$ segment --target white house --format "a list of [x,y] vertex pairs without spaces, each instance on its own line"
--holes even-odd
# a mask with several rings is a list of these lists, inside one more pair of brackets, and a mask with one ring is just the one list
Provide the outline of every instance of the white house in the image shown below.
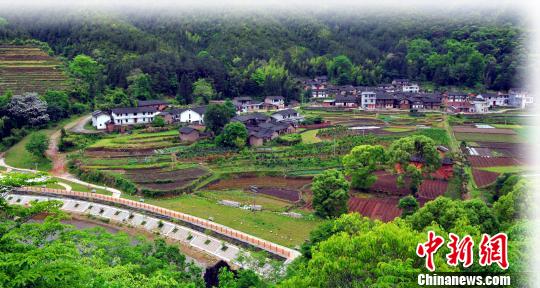
[[479,95],[472,99],[471,103],[472,107],[470,108],[470,112],[477,113],[487,113],[490,106],[488,102],[484,99],[482,95]]
[[264,100],[264,103],[273,105],[274,106],[278,109],[282,109],[285,108],[284,96],[266,96]]
[[509,105],[515,107],[521,108],[523,109],[530,105],[534,104],[534,99],[531,94],[530,96],[527,90],[522,88],[510,88],[509,91]]
[[115,108],[111,110],[112,119],[115,125],[128,125],[147,124],[153,121],[155,116],[161,112],[157,108],[153,107],[128,107],[126,108]]
[[194,123],[203,124],[204,122],[204,114],[206,110],[206,106],[199,106],[201,107],[197,107],[185,109],[180,110],[177,117],[177,121],[181,122],[182,123]]
[[301,121],[304,119],[296,110],[292,109],[286,109],[275,112],[270,116],[279,122],[283,121],[296,123]]
[[361,107],[367,109],[374,109],[376,105],[376,93],[371,91],[365,91],[361,93]]
[[488,93],[483,93],[485,94],[481,94],[481,95],[488,104],[489,107],[502,106],[508,106],[509,104],[509,95],[507,94],[502,94],[496,93],[498,94]]
[[415,84],[407,84],[409,85],[404,85],[402,86],[402,90],[403,92],[412,93],[419,93],[420,90],[419,85]]
[[106,124],[110,122],[111,121],[111,117],[108,113],[98,110],[92,113],[92,126],[99,130],[104,129],[106,129]]

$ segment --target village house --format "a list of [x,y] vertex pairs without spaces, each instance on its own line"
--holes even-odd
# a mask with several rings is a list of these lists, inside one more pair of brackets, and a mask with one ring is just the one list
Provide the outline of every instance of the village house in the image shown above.
[[313,80],[308,80],[304,82],[304,90],[308,90],[312,91],[310,96],[313,98],[325,98],[328,96],[327,91],[327,85],[326,80],[322,80],[321,78],[316,78]]
[[283,109],[285,108],[285,100],[283,96],[266,96],[264,100],[264,102],[268,108]]
[[483,93],[479,95],[481,95],[487,103],[489,107],[490,108],[497,107],[501,107],[508,106],[509,104],[509,96],[508,94],[496,93]]
[[160,112],[157,108],[153,107],[127,107],[123,108],[112,108],[111,113],[112,122],[116,125],[131,125],[146,124],[151,123],[154,119]]
[[376,97],[375,106],[378,109],[393,109],[395,104],[395,98],[392,94],[384,93],[377,93]]
[[530,96],[527,89],[521,88],[510,88],[508,92],[509,96],[509,104],[510,106],[519,108],[523,109],[533,104],[534,103],[534,99],[531,94]]
[[185,126],[180,128],[179,131],[179,137],[182,142],[187,142],[192,143],[198,140],[208,138],[212,136],[212,132],[205,132],[205,128],[207,128],[203,125],[193,124],[194,125]]
[[376,93],[372,91],[365,91],[361,92],[361,107],[365,109],[374,109],[376,106]]
[[259,113],[251,113],[247,114],[234,116],[231,120],[243,123],[246,127],[248,131],[248,141],[250,146],[260,146],[269,141],[283,134],[293,133],[296,131],[296,127],[292,123],[283,121],[279,123],[275,118]]
[[420,90],[419,85],[415,84],[407,84],[402,86],[402,92],[409,93],[419,93]]
[[469,110],[469,112],[474,113],[484,113],[488,112],[489,108],[490,107],[488,102],[484,99],[482,95],[478,95],[472,99],[471,102],[471,107]]
[[167,123],[179,122],[180,123],[191,123],[204,124],[204,114],[206,110],[206,106],[197,106],[199,107],[185,108],[178,108],[165,111],[161,112],[159,115],[165,119]]
[[394,79],[391,83],[392,85],[397,86],[402,86],[407,85],[409,84],[409,80],[407,79]]
[[92,113],[92,126],[99,130],[106,129],[106,125],[111,122],[111,116],[107,113],[100,110],[98,110]]
[[155,108],[160,111],[162,111],[166,109],[169,105],[170,104],[166,101],[162,100],[142,100],[138,101],[138,107],[151,107]]
[[280,122],[288,122],[297,123],[303,121],[304,117],[299,114],[296,110],[292,109],[285,109],[273,113],[271,116],[273,118],[277,121]]
[[344,96],[340,95],[336,97],[335,102],[335,106],[338,107],[345,107],[354,108],[358,107],[358,102],[356,97],[351,95],[349,96]]
[[440,110],[442,99],[440,95],[436,94],[424,94],[422,98],[420,99],[423,101],[423,105],[425,110]]

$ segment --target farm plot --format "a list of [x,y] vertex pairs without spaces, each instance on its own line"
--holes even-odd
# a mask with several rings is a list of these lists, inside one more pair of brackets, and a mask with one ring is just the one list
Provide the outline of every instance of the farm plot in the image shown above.
[[474,179],[474,181],[479,188],[482,188],[490,185],[495,182],[497,178],[500,174],[495,172],[486,171],[478,169],[473,168],[472,170],[472,174]]
[[531,150],[526,148],[531,145],[526,143],[519,144],[515,143],[495,142],[477,142],[471,147],[478,148],[476,147],[489,149],[503,156],[521,159],[525,159],[529,158],[529,153],[526,152]]
[[144,189],[144,188],[156,191],[160,191],[171,192],[181,190],[185,188],[201,177],[208,175],[208,171],[199,167],[192,168],[173,170],[151,168],[149,169],[134,169],[126,170],[125,176],[139,186]]
[[68,86],[68,79],[62,70],[62,63],[58,60],[50,56],[39,48],[31,46],[0,45],[0,95],[9,90],[16,94],[21,94],[27,92],[35,92],[42,94],[48,90],[65,90]]
[[351,212],[357,212],[364,216],[368,217],[372,219],[378,219],[385,222],[388,222],[401,215],[401,209],[397,207],[399,202],[399,198],[392,197],[386,198],[363,198],[352,196],[348,203],[350,213]]
[[[518,135],[506,134],[499,134],[477,133],[461,133],[455,132],[454,135],[458,141],[475,142],[498,142],[517,143],[521,143],[525,141]],[[483,130],[488,130],[487,128]]]
[[442,195],[447,191],[448,187],[448,183],[447,181],[435,180],[430,180],[428,179],[423,181],[419,188],[417,195],[420,199],[421,198],[429,200],[432,200]]
[[471,166],[475,168],[482,167],[506,166],[515,166],[522,165],[522,163],[516,159],[515,158],[507,157],[492,157],[472,156],[467,156],[468,161],[470,162]]
[[251,186],[257,186],[258,192],[270,196],[290,202],[297,202],[300,198],[300,193],[308,190],[307,187],[311,182],[311,178],[291,178],[264,176],[256,177],[240,175],[240,177],[238,177],[227,179],[222,179],[205,187],[207,190],[219,190],[238,189],[249,190]]

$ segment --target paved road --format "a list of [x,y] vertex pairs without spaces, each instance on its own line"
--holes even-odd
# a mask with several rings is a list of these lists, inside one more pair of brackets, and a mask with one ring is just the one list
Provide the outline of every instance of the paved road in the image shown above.
[[88,134],[94,134],[103,133],[103,131],[95,130],[89,130],[83,127],[91,120],[91,115],[88,115],[84,117],[73,123],[74,125],[68,128],[71,132],[75,133]]

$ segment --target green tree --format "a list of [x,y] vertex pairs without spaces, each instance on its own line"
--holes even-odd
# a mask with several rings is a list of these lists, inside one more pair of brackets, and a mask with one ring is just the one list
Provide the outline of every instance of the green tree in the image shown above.
[[426,71],[427,65],[426,60],[433,52],[433,48],[431,42],[425,39],[414,39],[408,43],[407,48],[407,55],[406,57],[407,61],[408,73],[411,78],[422,80],[426,80],[428,71]]
[[201,104],[208,103],[210,99],[211,100],[213,99],[216,94],[212,85],[212,83],[207,80],[203,78],[199,78],[197,81],[192,84],[193,90],[192,94],[194,99],[196,103]]
[[415,197],[409,195],[400,199],[398,204],[398,208],[402,209],[402,214],[400,216],[405,217],[412,214],[417,210],[419,206],[418,202]]
[[226,124],[221,134],[217,137],[216,141],[222,145],[228,147],[233,147],[241,149],[245,147],[247,142],[248,132],[244,124],[240,122],[233,122]]
[[346,180],[342,172],[334,169],[330,169],[325,171],[321,174],[315,176],[312,181],[313,201],[313,207],[319,217],[330,218],[337,217],[344,213],[346,213],[348,209],[349,191],[349,184]]
[[47,114],[49,114],[49,118],[54,121],[67,117],[70,111],[70,104],[68,94],[62,91],[58,91],[48,90],[42,98],[47,102]]
[[159,127],[164,127],[166,124],[165,119],[161,116],[158,116],[154,117],[154,118],[152,122],[152,126]]
[[120,107],[131,107],[136,106],[137,100],[130,96],[131,95],[126,94],[124,90],[120,88],[113,89],[106,89],[104,94],[99,96],[96,100],[96,108],[104,110]]
[[127,90],[129,95],[133,98],[140,100],[144,100],[153,99],[153,93],[151,85],[151,79],[149,75],[143,72],[139,69],[135,69],[127,78],[128,84],[128,88]]
[[[407,177],[411,180],[410,185],[411,190],[414,194],[422,182],[423,178],[422,174],[431,172],[440,167],[440,160],[434,140],[424,135],[414,135],[395,140],[390,146],[388,150],[388,155],[389,163],[394,166],[397,164],[401,167],[401,177],[398,177],[398,184],[402,184],[403,180],[403,177]],[[415,166],[409,163],[413,160],[421,163],[421,168]]]
[[339,55],[332,59],[328,65],[327,64],[328,69],[327,73],[331,81],[336,84],[341,85],[347,84],[351,84],[353,79],[353,64],[347,56],[343,55]]
[[49,144],[49,140],[46,134],[42,132],[36,132],[31,134],[29,140],[26,144],[25,146],[26,150],[32,154],[35,157],[39,159],[45,157],[45,152],[48,148]]
[[347,175],[351,176],[351,187],[358,189],[367,189],[376,181],[377,177],[372,172],[374,171],[386,161],[386,157],[384,147],[377,145],[361,145],[353,148],[350,153],[343,157],[343,165]]
[[102,69],[101,65],[91,57],[83,54],[75,56],[69,64],[69,71],[76,77],[83,80],[86,84],[88,96],[92,99],[95,97],[98,91],[98,86]]
[[236,111],[233,105],[231,108],[232,103],[230,101],[223,104],[209,104],[204,115],[204,122],[207,128],[211,131],[216,135],[220,134],[224,126],[229,123],[230,119],[236,115]]

